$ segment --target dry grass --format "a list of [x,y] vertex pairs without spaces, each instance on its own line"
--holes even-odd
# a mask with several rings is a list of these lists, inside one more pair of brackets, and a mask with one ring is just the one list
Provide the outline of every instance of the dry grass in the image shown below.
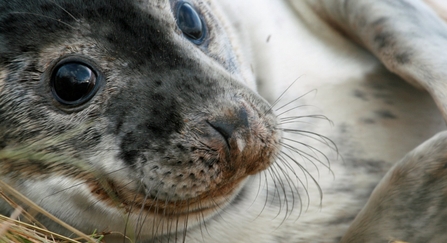
[[[0,214],[0,243],[40,243],[44,242],[51,243],[61,243],[102,242],[101,240],[103,236],[98,234],[87,235],[66,224],[25,197],[17,191],[2,181],[0,179],[0,196],[14,208],[16,209],[12,215],[8,217]],[[38,214],[43,215],[52,220],[61,226],[73,233],[74,238],[69,238],[48,230],[33,217]],[[29,210],[24,210],[19,204],[25,206]]]
[[[16,209],[12,215],[0,215],[0,243],[33,243],[37,242],[60,243],[102,242],[103,236],[92,232],[92,235],[87,235],[63,222],[27,198],[0,179],[0,199],[9,203],[12,207]],[[14,161],[19,164],[25,164],[31,161],[38,161],[44,165],[67,164],[84,171],[88,169],[84,162],[63,155],[44,152],[49,148],[62,144],[67,140],[82,132],[82,131],[87,128],[89,124],[73,129],[62,135],[55,138],[42,137],[38,143],[34,142],[20,144],[20,146],[9,146],[0,150],[0,162]],[[40,223],[34,217],[38,215],[42,215],[58,224],[72,233],[73,237],[71,238],[49,231]],[[0,135],[3,133],[0,129]]]

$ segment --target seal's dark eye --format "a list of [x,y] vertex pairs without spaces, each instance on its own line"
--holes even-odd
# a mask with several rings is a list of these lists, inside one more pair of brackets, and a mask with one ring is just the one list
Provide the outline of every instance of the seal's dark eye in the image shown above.
[[56,100],[62,104],[71,106],[78,105],[82,104],[88,101],[93,96],[97,89],[97,79],[96,75],[89,66],[76,62],[68,62],[58,66],[54,71],[51,80],[52,92]]
[[202,44],[205,34],[205,27],[200,16],[194,8],[189,3],[183,2],[178,5],[176,17],[178,26],[185,36],[195,44]]

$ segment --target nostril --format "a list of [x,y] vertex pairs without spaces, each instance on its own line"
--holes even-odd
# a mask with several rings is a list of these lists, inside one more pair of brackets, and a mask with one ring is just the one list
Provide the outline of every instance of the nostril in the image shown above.
[[227,142],[229,142],[228,141],[232,135],[235,129],[235,128],[234,124],[230,123],[221,120],[217,120],[219,121],[208,122],[210,125],[212,127],[222,135]]
[[239,109],[237,116],[240,122],[240,125],[244,127],[244,128],[248,128],[249,126],[247,111],[246,112],[245,108],[240,108],[242,109]]
[[219,119],[211,121],[208,121],[211,127],[212,127],[220,133],[225,139],[228,142],[232,136],[233,136],[236,129],[241,128],[248,128],[249,125],[248,120],[248,116],[246,110],[243,108],[241,108],[233,116],[223,117]]

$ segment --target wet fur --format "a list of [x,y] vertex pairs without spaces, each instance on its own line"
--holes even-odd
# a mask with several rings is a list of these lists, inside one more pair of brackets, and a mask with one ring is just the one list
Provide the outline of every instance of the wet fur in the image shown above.
[[[421,153],[437,161],[444,142],[442,134],[407,156],[384,179],[363,211],[348,229],[375,186],[391,166],[408,151],[445,127],[439,111],[446,116],[443,82],[444,61],[438,54],[444,45],[447,28],[434,12],[420,1],[330,1],[320,0],[277,2],[261,1],[194,1],[208,26],[210,35],[205,45],[195,46],[180,34],[171,11],[172,1],[8,1],[0,4],[0,171],[2,179],[57,216],[85,232],[116,232],[107,236],[105,240],[121,242],[124,233],[138,242],[338,242],[346,230],[345,242],[375,240],[378,233],[384,239],[391,235],[401,240],[423,239],[429,241],[431,237],[409,235],[419,216],[404,218],[408,225],[389,215],[398,215],[401,202],[426,189],[424,176],[416,175],[409,187],[398,185],[385,210],[376,213],[376,197],[381,198],[400,180],[392,180],[398,171],[424,170],[425,163],[416,165],[407,162]],[[101,88],[92,100],[78,108],[64,107],[53,99],[48,85],[52,70],[59,61],[67,57],[82,60],[100,71]],[[235,132],[228,142],[230,149],[227,153],[219,131],[209,125],[225,127],[230,124]],[[428,192],[414,211],[424,211],[432,201],[443,201]],[[388,69],[416,86],[428,90],[432,97],[405,84]],[[376,227],[383,223],[405,225],[386,232]],[[67,233],[44,217],[38,216],[39,220],[54,230]],[[436,224],[429,226],[436,239],[442,239],[443,233]],[[13,210],[5,203],[0,203],[2,214],[8,214]],[[369,224],[358,223],[372,215],[379,218]],[[434,208],[433,218],[442,219],[441,208]],[[271,106],[255,91],[257,82],[260,93],[270,101]],[[442,187],[442,182],[427,180]],[[435,168],[434,177],[442,179]],[[246,11],[241,19],[241,8]]]

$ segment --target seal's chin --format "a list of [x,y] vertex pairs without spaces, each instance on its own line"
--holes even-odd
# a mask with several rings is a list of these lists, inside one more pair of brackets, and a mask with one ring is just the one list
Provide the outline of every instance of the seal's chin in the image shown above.
[[124,216],[128,218],[128,227],[139,230],[140,237],[151,237],[169,234],[193,227],[198,225],[218,214],[224,210],[238,195],[242,190],[248,179],[248,176],[235,181],[231,182],[213,190],[207,191],[197,197],[184,200],[178,200],[172,201],[166,200],[162,200],[144,194],[144,193],[123,189],[110,181],[105,181],[101,183],[96,181],[90,183],[91,193],[99,198],[98,199],[122,210]]
[[121,186],[117,186],[114,182],[107,180],[101,182],[95,181],[90,183],[91,193],[95,195],[100,200],[108,203],[116,207],[123,208],[128,213],[139,213],[143,212],[164,217],[178,217],[182,215],[188,215],[194,213],[202,213],[210,211],[216,211],[218,207],[221,209],[235,198],[245,183],[248,177],[244,177],[225,184],[221,186],[205,192],[194,198],[190,198],[183,200],[177,200],[159,199],[141,192],[136,192]]

